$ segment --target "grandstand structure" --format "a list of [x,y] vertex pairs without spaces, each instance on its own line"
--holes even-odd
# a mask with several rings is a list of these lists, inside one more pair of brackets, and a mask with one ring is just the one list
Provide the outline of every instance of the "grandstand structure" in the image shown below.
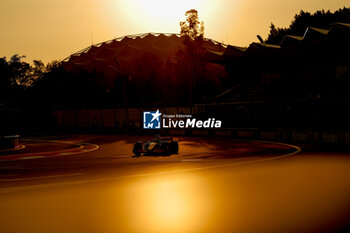
[[[201,102],[205,99],[211,98],[221,92],[221,80],[227,78],[227,73],[222,65],[209,62],[204,59],[205,52],[212,53],[223,53],[228,45],[210,39],[204,38],[201,44],[195,43],[190,45],[179,34],[161,33],[145,33],[125,36],[89,46],[69,56],[61,62],[64,69],[64,77],[57,82],[70,83],[71,93],[66,92],[67,87],[63,84],[61,92],[65,92],[66,100],[57,100],[57,105],[63,108],[72,103],[71,99],[80,100],[71,107],[77,108],[94,106],[95,108],[108,106],[113,107],[127,107],[177,106],[186,106],[193,102]],[[189,50],[197,49],[195,56]],[[78,88],[84,84],[85,88]],[[79,90],[82,94],[77,94]]]
[[269,127],[274,128],[278,127],[321,128],[350,128],[349,113],[346,106],[350,105],[350,24],[337,22],[330,25],[329,30],[312,27],[308,27],[303,35],[286,35],[280,45],[275,45],[263,43],[253,43],[244,48],[228,45],[223,54],[211,53],[208,57],[211,61],[225,66],[231,81],[231,86],[224,92],[214,98],[208,103],[201,106],[208,112],[226,113],[218,117],[227,118],[232,127]]
[[[178,34],[170,33],[146,33],[142,34],[138,34],[125,36],[92,45],[77,52],[69,56],[61,62],[68,71],[83,70],[91,72],[102,72],[106,76],[117,76],[119,72],[127,67],[136,59],[147,53],[154,54],[164,61],[174,61],[174,56],[179,50],[184,48],[183,40],[185,39]],[[212,52],[222,52],[226,49],[227,45],[205,37],[204,42],[205,49]]]
[[[176,33],[157,33],[151,32],[149,33],[142,33],[130,35],[123,36],[113,39],[98,43],[87,47],[73,54],[62,60],[62,62],[67,62],[73,56],[78,56],[82,54],[87,52],[94,47],[99,47],[102,45],[107,44],[111,44],[115,42],[120,42],[125,41],[129,39],[135,40],[140,39],[142,39],[146,37],[155,37],[180,38],[180,34]],[[212,39],[204,38],[204,41],[209,42],[210,42],[215,45],[218,45],[223,48],[225,48],[228,46],[225,44]]]

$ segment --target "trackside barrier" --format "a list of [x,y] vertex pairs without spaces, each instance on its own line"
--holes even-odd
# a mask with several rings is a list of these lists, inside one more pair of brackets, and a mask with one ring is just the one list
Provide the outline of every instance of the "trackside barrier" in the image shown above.
[[209,130],[202,130],[192,129],[192,135],[195,136],[208,136],[209,134]]
[[337,143],[339,140],[338,135],[333,132],[323,132],[322,134],[323,142],[330,143]]
[[348,133],[344,133],[344,141],[343,139],[344,144],[350,144],[350,134]]
[[0,149],[12,149],[16,147],[19,143],[20,136],[18,135],[9,135],[7,136],[1,136],[0,139]]
[[240,137],[253,137],[255,136],[255,132],[251,130],[243,131],[245,130],[240,130],[237,132],[237,136]]
[[272,140],[276,140],[276,133],[274,132],[266,131],[262,130],[260,134],[261,139]]
[[184,129],[170,129],[168,132],[168,134],[173,135],[185,135],[186,134],[186,130]]
[[103,127],[106,128],[114,128],[116,123],[115,118],[115,113],[113,109],[103,109],[102,112],[102,117]]
[[308,140],[308,134],[305,132],[293,132],[292,135],[292,140],[294,141],[307,142]]
[[220,137],[230,137],[232,134],[230,129],[226,130],[225,129],[221,130],[215,130],[214,135]]
[[89,126],[95,128],[100,128],[102,125],[102,121],[101,117],[102,113],[101,110],[91,109],[89,111],[88,109],[89,118],[88,116],[89,122]]
[[55,121],[57,126],[59,127],[63,127],[64,126],[63,123],[63,111],[57,110],[55,111],[54,112],[53,110],[52,115]]
[[69,111],[64,111],[62,117],[63,127],[69,127],[67,128],[77,127],[76,120],[76,115],[75,111],[71,110],[67,110]]
[[128,119],[125,120],[128,122],[128,127],[131,128],[140,128],[141,126],[141,110],[137,108],[131,108],[127,110],[128,112]]
[[188,115],[192,114],[191,108],[187,107],[179,107],[177,110],[179,111],[176,113],[183,114],[188,114]]
[[122,128],[124,126],[126,119],[125,121],[126,117],[126,113],[125,109],[115,109],[114,114],[115,114],[114,118],[115,116],[115,124],[116,128]]
[[89,114],[87,110],[77,110],[76,113],[76,123],[77,127],[86,127],[86,128],[90,126],[89,121]]
[[165,108],[164,111],[165,109],[165,114],[172,115],[174,115],[178,113],[178,109],[174,107],[170,108]]
[[[296,129],[272,128],[268,129],[260,128],[232,128],[210,129],[176,129],[148,130],[146,133],[142,128],[142,123],[143,111],[154,111],[154,109],[132,108],[126,109],[122,107],[117,109],[88,109],[66,110],[57,110],[52,112],[52,115],[55,120],[56,124],[59,128],[76,130],[83,129],[91,129],[108,130],[112,132],[139,133],[151,134],[162,133],[160,134],[180,135],[207,136],[242,138],[245,139],[257,139],[281,141],[289,141],[313,143],[343,144],[350,145],[350,130],[335,129],[331,130],[321,129]],[[168,108],[159,108],[162,113],[169,114],[201,114],[204,110],[200,107],[196,106],[191,109],[186,107]]]

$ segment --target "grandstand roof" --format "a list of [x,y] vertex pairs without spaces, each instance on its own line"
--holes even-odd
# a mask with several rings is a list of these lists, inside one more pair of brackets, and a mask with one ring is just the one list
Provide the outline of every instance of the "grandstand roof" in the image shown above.
[[[65,62],[69,61],[71,57],[79,56],[85,53],[89,53],[91,54],[96,52],[97,48],[103,48],[103,47],[118,51],[118,48],[121,43],[125,43],[132,44],[135,48],[140,47],[147,46],[147,41],[151,40],[155,38],[164,39],[168,39],[166,42],[162,41],[159,45],[159,40],[156,46],[164,47],[168,47],[170,41],[170,46],[176,46],[181,37],[180,38],[180,34],[172,33],[144,33],[142,34],[137,34],[124,36],[106,41],[89,46],[77,52],[72,54],[66,58],[61,61]],[[204,40],[206,45],[212,50],[222,50],[219,48],[226,48],[227,45],[211,39],[205,38]]]
[[[316,41],[325,40],[332,38],[348,38],[350,35],[350,24],[346,23],[336,22],[331,25],[329,30],[318,28],[312,27],[308,27],[305,32],[303,36],[289,35],[285,35],[280,45],[276,45],[263,43],[258,43],[254,42],[249,45],[249,47],[240,47],[229,45],[227,46],[225,51],[221,57],[218,53],[214,53],[209,56],[209,60],[218,63],[222,63],[226,59],[232,59],[243,56],[250,55],[259,54],[267,52],[272,52],[285,51],[283,49],[298,46],[306,43],[312,43]],[[217,57],[216,60],[213,58]]]
[[[143,34],[129,35],[92,45],[73,54],[63,60],[63,64],[67,70],[73,70],[77,69],[81,70],[105,72],[111,68],[115,71],[125,69],[134,61],[147,53],[156,55],[161,60],[166,61],[170,58],[171,62],[180,48],[184,47],[183,38],[179,34],[163,33],[147,33]],[[206,49],[219,54],[224,52],[227,46],[224,44],[210,39],[204,38],[204,45]]]

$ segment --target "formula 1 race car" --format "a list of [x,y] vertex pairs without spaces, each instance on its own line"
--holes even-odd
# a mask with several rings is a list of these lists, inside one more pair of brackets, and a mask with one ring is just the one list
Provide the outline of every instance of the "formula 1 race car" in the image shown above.
[[156,154],[160,155],[164,155],[177,154],[178,152],[178,141],[176,141],[171,137],[162,137],[156,136],[153,140],[144,142],[139,142],[135,143],[133,148],[133,152],[135,156],[139,156],[143,154],[146,155]]

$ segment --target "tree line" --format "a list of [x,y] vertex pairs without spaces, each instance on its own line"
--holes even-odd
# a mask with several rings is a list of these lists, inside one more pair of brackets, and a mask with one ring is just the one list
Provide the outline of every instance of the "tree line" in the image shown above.
[[269,44],[280,44],[282,41],[285,35],[290,35],[303,36],[303,35],[308,27],[314,27],[324,29],[329,29],[331,24],[337,22],[350,23],[350,8],[345,7],[333,12],[322,10],[317,11],[314,13],[306,12],[302,10],[297,14],[295,15],[293,20],[289,26],[285,28],[281,27],[277,27],[271,22],[269,33],[265,42]]
[[52,61],[45,65],[41,60],[33,60],[33,63],[31,64],[22,60],[26,57],[16,54],[9,59],[5,57],[0,58],[0,103],[5,104],[14,102],[20,100],[23,96],[28,90],[36,85],[36,83],[46,75],[51,72],[54,68],[59,66],[59,61]]

